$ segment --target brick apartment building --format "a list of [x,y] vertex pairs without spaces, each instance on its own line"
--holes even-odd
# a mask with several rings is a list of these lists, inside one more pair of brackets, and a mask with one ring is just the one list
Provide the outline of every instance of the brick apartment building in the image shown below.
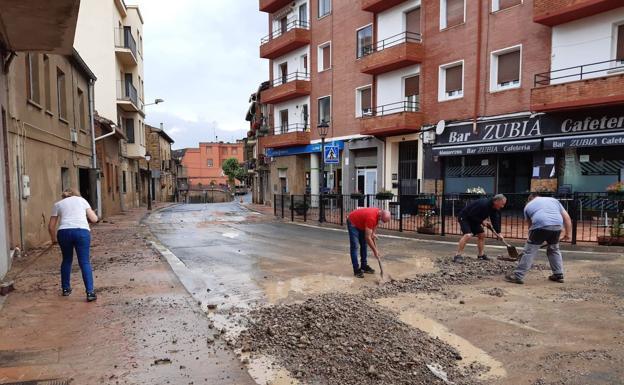
[[222,167],[223,162],[229,158],[236,158],[242,165],[244,158],[244,145],[241,140],[235,143],[215,142],[205,142],[199,143],[199,148],[189,148],[184,150],[181,160],[181,164],[184,169],[189,190],[207,188],[211,186],[223,186],[227,185],[227,177],[223,174]]
[[[603,191],[610,182],[621,180],[624,167],[617,158],[624,93],[621,68],[624,51],[624,7],[617,1],[574,0],[560,1],[536,0],[360,0],[356,2],[344,0],[260,0],[260,10],[268,14],[269,35],[261,40],[260,56],[270,60],[270,87],[261,93],[261,102],[271,105],[267,112],[268,136],[251,132],[270,163],[270,193],[319,193],[320,138],[316,127],[325,120],[329,125],[327,141],[340,147],[340,165],[325,167],[325,191],[375,193],[384,189],[405,195],[427,192],[457,193],[478,185],[490,192],[523,192],[536,189],[555,190],[563,187],[578,191]],[[595,140],[583,141],[579,134],[603,129],[614,131],[596,147],[615,145],[597,150],[589,147]]]

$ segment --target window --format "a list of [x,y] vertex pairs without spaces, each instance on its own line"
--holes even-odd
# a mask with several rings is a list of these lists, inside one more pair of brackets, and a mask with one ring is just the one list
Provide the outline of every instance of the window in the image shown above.
[[128,144],[129,143],[135,143],[135,136],[134,119],[124,119],[126,135]]
[[615,59],[619,62],[616,63],[619,65],[624,64],[624,24],[620,24],[622,25],[617,26],[616,34],[616,55]]
[[308,130],[309,112],[309,108],[307,104],[303,104],[305,105],[302,105],[302,121],[304,128],[304,130]]
[[406,77],[404,80],[404,94],[406,105],[406,110],[411,111],[419,111],[419,74],[414,76]]
[[464,0],[440,0],[440,29],[444,29],[447,28],[464,23],[465,19],[465,5]]
[[331,12],[331,0],[319,0],[318,3],[318,17],[321,18],[327,15]]
[[126,171],[122,171],[122,193],[125,194],[127,193],[127,173]]
[[318,71],[321,72],[327,70],[331,68],[331,43],[329,42],[318,47]]
[[492,12],[494,12],[508,8],[509,8],[516,5],[522,4],[522,0],[492,0]]
[[82,131],[86,131],[88,126],[87,122],[86,105],[85,96],[83,91],[79,88],[77,90],[79,106],[79,129]]
[[51,86],[50,61],[48,55],[43,55],[44,69],[44,105],[47,111],[51,111],[52,107],[51,106]]
[[299,5],[299,26],[302,27],[307,27],[308,20],[307,3],[306,3]]
[[309,73],[308,64],[308,55],[306,54],[304,55],[302,55],[301,58],[303,69],[306,79]]
[[57,68],[57,90],[58,110],[58,114],[60,119],[67,120],[67,102],[66,83],[65,74],[61,70]]
[[232,148],[231,150],[231,154],[233,155],[237,155],[238,151],[237,153],[237,148]]
[[223,155],[227,155],[228,154],[228,150],[227,147],[223,147],[221,150],[221,151]]
[[214,165],[213,159],[207,159],[207,167],[213,167]]
[[357,58],[370,54],[373,50],[372,35],[373,37],[373,28],[371,24],[367,26],[362,28],[358,30],[356,34],[357,46]]
[[421,8],[417,8],[409,11],[405,14],[406,26],[406,32],[416,33],[420,34],[421,30]]
[[491,57],[490,91],[494,91],[512,88],[518,88],[520,84],[521,52],[521,46],[516,46],[506,49],[492,52]]
[[281,81],[280,84],[284,84],[287,83],[288,79],[288,63],[286,62],[279,65],[279,69]]
[[320,124],[324,122],[327,123],[331,122],[331,98],[332,97],[329,96],[318,99],[318,109],[319,113],[318,118],[318,123]]
[[450,100],[463,97],[463,60],[458,62],[442,65],[439,70],[439,94],[438,99],[439,101]]
[[288,30],[288,21],[287,17],[284,17],[280,19],[280,35],[281,35],[285,34]]
[[27,53],[26,57],[27,91],[27,95],[28,99],[36,103],[40,103],[40,89],[39,66],[39,59],[37,54]]
[[369,86],[362,88],[356,90],[356,117],[368,116],[372,116],[372,88]]
[[280,113],[280,133],[283,134],[288,132],[288,124],[289,126],[288,120],[289,116],[288,115],[288,111],[287,109],[285,110],[280,110],[279,115]]

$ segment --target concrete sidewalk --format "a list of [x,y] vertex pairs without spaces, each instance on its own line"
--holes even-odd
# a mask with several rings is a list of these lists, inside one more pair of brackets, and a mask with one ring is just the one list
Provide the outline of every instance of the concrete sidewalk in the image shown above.
[[112,218],[95,226],[92,233],[92,261],[98,300],[94,303],[85,302],[84,288],[76,260],[72,277],[73,294],[69,297],[60,296],[60,251],[57,246],[33,252],[15,263],[7,278],[14,280],[16,290],[6,297],[0,297],[0,385],[19,381],[53,379],[72,380],[73,384],[254,384],[235,356],[226,346],[200,307],[185,290],[164,260],[148,245],[146,228],[139,221],[148,213],[141,208]]

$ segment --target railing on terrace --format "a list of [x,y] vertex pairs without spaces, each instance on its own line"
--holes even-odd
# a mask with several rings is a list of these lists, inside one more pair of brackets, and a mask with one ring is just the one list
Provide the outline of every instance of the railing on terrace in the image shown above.
[[[274,212],[275,216],[296,221],[319,221],[323,218],[324,222],[344,226],[350,212],[361,207],[376,207],[389,210],[392,218],[388,223],[379,225],[381,229],[405,232],[416,232],[439,235],[461,235],[461,230],[457,219],[460,212],[467,204],[482,196],[471,194],[449,194],[441,195],[427,194],[394,196],[390,199],[381,199],[376,195],[351,194],[351,195],[328,194],[324,195],[274,195]],[[604,193],[576,193],[567,195],[555,196],[569,213],[573,223],[573,230],[570,241],[573,245],[579,242],[597,242],[599,237],[610,237],[617,215],[624,215],[624,196],[611,196]],[[528,198],[528,193],[523,194],[505,194],[508,199],[507,205],[501,212],[503,237],[511,239],[526,239],[528,232],[528,225],[524,219],[523,210]]]
[[136,58],[137,56],[137,46],[135,38],[134,38],[130,29],[120,28],[115,28],[115,46],[119,48],[124,48],[129,49]]
[[282,75],[275,78],[271,83],[271,87],[276,87],[290,82],[299,80],[308,81],[310,80],[310,72],[301,72],[297,71],[286,75]]
[[391,36],[387,38],[363,47],[361,52],[359,52],[359,57],[363,57],[396,45],[408,42],[412,42],[419,43],[422,41],[422,37],[420,33],[410,32],[403,32],[396,35]]
[[419,100],[416,96],[409,99],[401,102],[397,102],[366,109],[362,109],[362,118],[368,118],[377,116],[381,116],[405,112],[416,112],[420,111],[419,106]]
[[294,20],[287,23],[284,28],[281,27],[276,29],[261,39],[261,45],[265,44],[269,42],[294,29],[309,29],[309,23],[305,21],[298,20]]
[[547,72],[539,73],[534,76],[534,87],[543,86],[547,86],[553,84],[558,84],[610,75],[615,74],[624,74],[624,60],[620,59],[611,60],[570,67]]
[[139,101],[138,92],[135,86],[131,83],[127,81],[117,81],[117,98],[121,100],[128,100],[137,106],[139,106]]
[[286,134],[296,132],[306,132],[310,129],[308,124],[302,123],[296,123],[292,124],[287,124],[275,126],[273,129],[273,134],[276,135]]

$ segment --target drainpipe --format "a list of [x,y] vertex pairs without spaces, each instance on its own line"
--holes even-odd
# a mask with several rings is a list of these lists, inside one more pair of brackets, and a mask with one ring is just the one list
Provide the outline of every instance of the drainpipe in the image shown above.
[[[88,98],[90,123],[92,144],[92,168],[94,171],[97,170],[96,138],[94,122],[94,80],[90,78],[89,83]],[[102,217],[101,181],[99,172],[95,175],[96,185],[96,207],[98,216]]]
[[475,72],[475,100],[473,116],[473,132],[477,132],[477,121],[479,114],[479,110],[481,98],[480,99],[481,94],[479,89],[481,81],[481,59],[482,37],[482,8],[483,3],[482,0],[478,0],[477,4],[478,8],[477,21],[477,50]]

